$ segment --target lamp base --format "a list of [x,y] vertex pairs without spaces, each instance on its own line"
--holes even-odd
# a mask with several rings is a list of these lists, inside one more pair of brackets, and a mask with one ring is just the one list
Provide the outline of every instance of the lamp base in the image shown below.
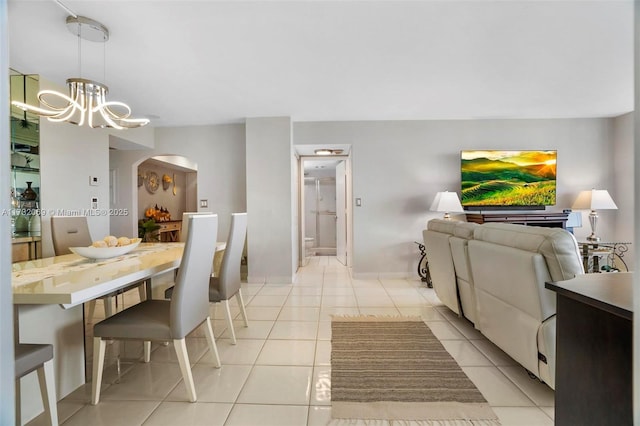
[[598,242],[602,239],[601,238],[593,234],[592,234],[585,239],[588,241],[594,242]]

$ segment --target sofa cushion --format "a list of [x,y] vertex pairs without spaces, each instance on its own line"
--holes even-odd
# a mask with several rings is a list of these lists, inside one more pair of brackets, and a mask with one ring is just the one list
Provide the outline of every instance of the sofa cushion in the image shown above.
[[585,272],[580,258],[578,246],[574,236],[566,230],[559,228],[549,228],[498,223],[487,223],[474,229],[474,239],[487,242],[520,249],[527,251],[540,253],[546,261],[552,281],[560,281],[574,278],[577,275]]

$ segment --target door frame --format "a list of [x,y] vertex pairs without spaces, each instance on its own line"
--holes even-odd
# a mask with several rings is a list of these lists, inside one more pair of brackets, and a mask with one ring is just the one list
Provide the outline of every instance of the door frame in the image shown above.
[[352,190],[351,157],[350,153],[346,155],[302,155],[298,156],[298,220],[299,262],[299,266],[305,266],[305,242],[304,238],[305,234],[304,205],[305,207],[304,184],[304,160],[317,161],[323,161],[321,160],[334,161],[340,159],[345,161],[346,169],[346,181],[345,185],[346,203],[346,217],[345,221],[347,237],[346,245],[347,251],[347,267],[351,267],[353,258],[352,249],[353,246],[352,241],[353,239]]

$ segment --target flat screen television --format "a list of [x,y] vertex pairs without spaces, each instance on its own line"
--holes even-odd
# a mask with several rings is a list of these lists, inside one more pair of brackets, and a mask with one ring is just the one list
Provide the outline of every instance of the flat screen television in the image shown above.
[[478,210],[486,208],[516,208],[535,209],[556,204],[556,168],[557,150],[525,150],[521,151],[509,150],[462,150],[461,155],[461,205],[469,210]]

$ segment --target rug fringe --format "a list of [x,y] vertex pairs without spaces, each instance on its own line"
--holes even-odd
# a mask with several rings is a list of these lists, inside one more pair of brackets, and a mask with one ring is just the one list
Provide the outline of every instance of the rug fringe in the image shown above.
[[331,317],[332,321],[353,322],[366,322],[370,321],[373,322],[377,321],[400,322],[424,322],[421,316],[412,316],[390,315],[352,315],[332,314]]
[[500,426],[501,424],[499,420],[422,420],[405,420],[365,419],[332,419],[326,426]]

